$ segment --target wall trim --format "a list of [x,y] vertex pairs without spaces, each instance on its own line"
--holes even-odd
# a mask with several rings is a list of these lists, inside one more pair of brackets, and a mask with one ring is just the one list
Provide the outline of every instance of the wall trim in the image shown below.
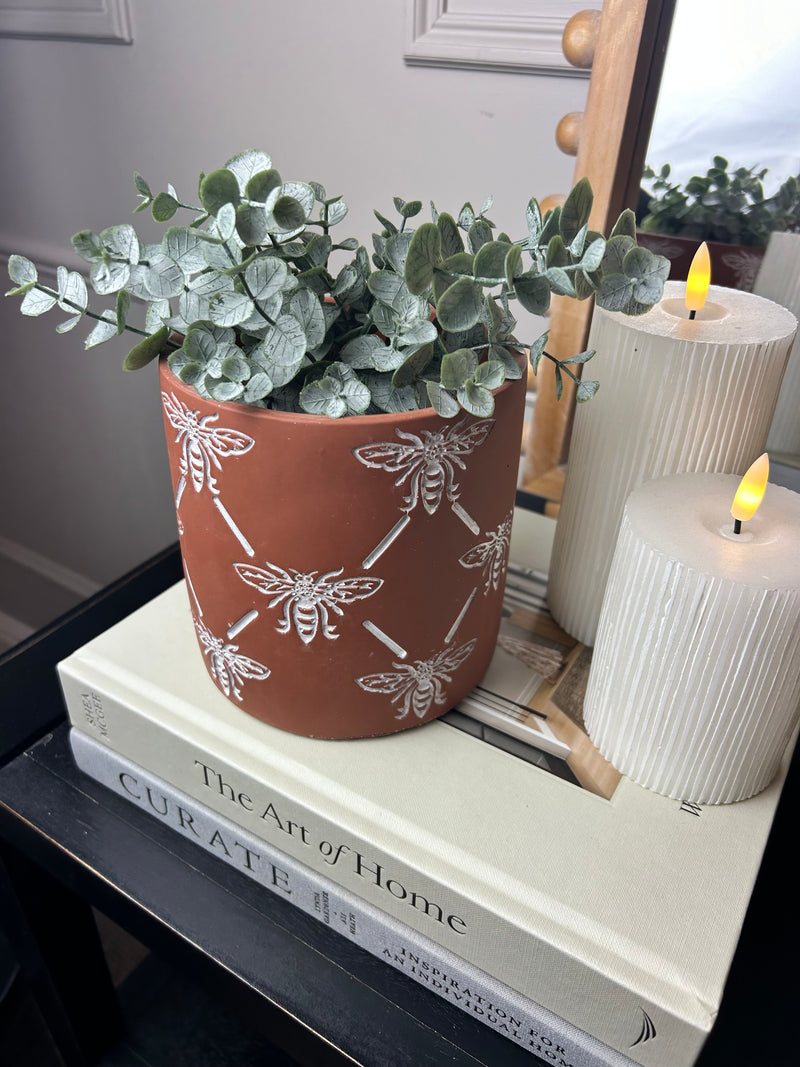
[[62,0],[57,4],[43,0],[0,0],[0,37],[61,39],[120,44],[131,44],[133,39],[128,0]]
[[406,0],[406,35],[404,59],[410,65],[427,65],[517,73],[546,74],[588,79],[591,71],[574,67],[563,56],[561,40],[564,27],[571,16],[583,9],[601,9],[602,0],[505,0],[501,13],[490,0],[461,6],[457,0]]
[[64,566],[26,546],[17,543],[0,535],[0,556],[15,564],[84,599],[96,594],[102,587],[100,583]]

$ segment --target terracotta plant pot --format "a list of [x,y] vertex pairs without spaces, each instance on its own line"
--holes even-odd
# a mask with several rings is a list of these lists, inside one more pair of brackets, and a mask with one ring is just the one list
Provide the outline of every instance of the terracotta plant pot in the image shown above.
[[500,620],[526,390],[524,378],[507,383],[497,391],[494,417],[442,419],[431,409],[395,415],[372,415],[338,419],[260,410],[243,404],[208,402],[174,376],[162,358],[159,376],[184,567],[197,634],[205,665],[218,687],[243,710],[282,729],[319,738],[352,738],[387,734],[426,722],[448,711],[481,680],[492,656]]

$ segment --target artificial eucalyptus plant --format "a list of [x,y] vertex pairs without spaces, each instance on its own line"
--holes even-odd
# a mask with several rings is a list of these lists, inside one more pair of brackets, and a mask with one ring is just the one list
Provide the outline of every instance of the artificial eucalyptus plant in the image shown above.
[[[205,398],[336,417],[433,407],[446,418],[462,410],[486,418],[494,409],[493,389],[523,373],[516,354],[528,350],[534,373],[543,357],[553,361],[559,393],[565,375],[577,383],[577,400],[591,398],[598,386],[574,373],[594,354],[586,351],[559,361],[546,352],[547,333],[531,343],[515,339],[511,300],[535,315],[546,314],[552,293],[582,299],[595,295],[601,307],[639,315],[659,300],[670,262],[636,245],[634,214],[623,212],[608,239],[587,229],[593,194],[586,179],[578,183],[562,205],[542,216],[536,199],[527,204],[525,236],[513,241],[487,218],[491,198],[477,212],[467,203],[456,216],[432,208],[432,220],[412,229],[408,223],[422,211],[422,203],[395,198],[396,223],[375,211],[383,231],[373,236],[373,257],[353,238],[335,240],[330,231],[347,215],[347,204],[315,182],[284,181],[265,152],[245,151],[199,180],[199,205],[184,203],[172,186],[154,195],[141,174],[134,176],[141,211],[149,207],[155,220],[168,224],[180,210],[191,216],[187,225],[170,225],[159,244],[144,244],[129,223],[73,236],[73,249],[90,264],[89,280],[97,295],[116,295],[115,307],[98,312],[90,308],[83,275],[59,266],[56,290],[42,283],[31,260],[13,255],[8,268],[24,315],[39,315],[56,306],[70,316],[56,328],[65,333],[86,316],[96,321],[85,342],[88,349],[128,330],[140,338],[123,362],[127,369],[139,368],[165,352],[171,369]],[[147,304],[143,326],[134,326],[128,319],[135,299]]]

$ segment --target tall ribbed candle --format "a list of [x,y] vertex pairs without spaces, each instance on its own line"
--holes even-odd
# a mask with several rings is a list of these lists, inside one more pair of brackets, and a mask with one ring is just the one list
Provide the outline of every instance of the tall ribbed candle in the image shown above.
[[[754,292],[787,308],[796,315],[800,315],[800,234],[774,232],[771,237],[754,286]],[[791,350],[767,442],[769,453],[800,457],[800,338],[796,338]]]
[[727,803],[753,796],[771,782],[800,713],[800,494],[769,484],[762,506],[737,537],[729,511],[739,480],[737,475],[681,474],[652,481],[634,491],[628,499],[605,595],[584,705],[584,719],[591,739],[616,769],[657,792],[696,803]]
[[596,397],[577,408],[562,503],[555,536],[548,591],[549,607],[561,627],[586,645],[594,644],[600,608],[625,501],[631,489],[655,477],[684,471],[741,472],[755,455],[763,452],[797,321],[789,311],[753,294],[711,286],[707,305],[690,322],[684,303],[684,282],[667,282],[662,301],[641,318],[595,309],[589,345],[598,351],[591,373],[601,384]]

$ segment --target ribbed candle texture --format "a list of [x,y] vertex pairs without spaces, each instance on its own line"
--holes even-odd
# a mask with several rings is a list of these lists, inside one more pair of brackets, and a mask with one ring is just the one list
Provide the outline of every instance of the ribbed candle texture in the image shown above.
[[[796,315],[800,315],[800,234],[774,232],[771,236],[754,287],[754,292],[787,308]],[[779,453],[795,456],[800,455],[800,338],[795,338],[789,357],[767,442],[767,449],[774,454]]]
[[593,742],[614,767],[640,784],[671,797],[699,804],[729,803],[753,796],[771,783],[800,711],[800,495],[770,484],[760,509],[735,537],[729,509],[740,478],[728,475],[682,474],[653,481],[633,492],[628,500],[604,598],[584,707],[585,724]]
[[631,490],[653,478],[684,471],[743,472],[764,449],[797,321],[788,310],[753,294],[711,286],[707,306],[690,322],[683,300],[684,282],[667,282],[661,303],[640,318],[595,309],[589,345],[598,351],[590,371],[601,385],[595,398],[577,407],[549,577],[548,601],[554,617],[565,630],[586,645],[594,644],[601,604],[625,501]]

